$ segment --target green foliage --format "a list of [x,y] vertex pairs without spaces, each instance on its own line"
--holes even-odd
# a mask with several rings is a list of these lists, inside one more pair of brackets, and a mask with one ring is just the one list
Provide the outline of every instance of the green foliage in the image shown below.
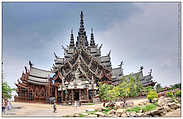
[[148,104],[150,105],[147,105],[141,109],[143,110],[141,111],[145,112],[149,111],[154,110],[156,109],[157,105],[153,104]]
[[170,92],[166,92],[166,96],[168,97],[172,97],[171,98],[174,96],[172,91],[168,91]]
[[143,88],[142,84],[140,83],[140,79],[139,81],[137,76],[136,79],[136,80],[130,75],[127,77],[122,79],[122,81],[119,85],[120,91],[120,96],[125,97],[135,97],[139,95]]
[[149,90],[147,97],[148,99],[152,99],[153,101],[154,98],[158,98],[158,96],[157,92],[153,90]]
[[100,83],[99,86],[99,94],[100,98],[104,100],[105,101],[109,101],[111,99],[109,95],[109,90],[110,90],[114,87],[112,85],[104,84]]
[[10,87],[7,83],[8,82],[3,82],[2,85],[2,95],[4,99],[11,99],[12,95],[11,94],[14,90],[15,92],[15,89]]
[[177,96],[175,97],[181,97],[181,90],[177,90],[179,91],[176,91],[175,95]]
[[134,112],[138,113],[141,109],[141,107],[137,106],[132,108],[128,109],[127,108],[127,112]]
[[100,98],[106,101],[113,101],[119,98],[122,98],[125,103],[125,99],[129,97],[135,97],[139,95],[143,88],[142,84],[140,83],[140,79],[139,81],[137,76],[136,80],[130,75],[125,77],[124,77],[119,85],[115,86],[110,85],[106,84],[101,84],[100,82],[99,87],[99,94]]
[[171,86],[171,89],[177,89],[177,88],[181,89],[181,83],[177,83],[179,84],[175,84]]
[[110,100],[114,100],[118,98],[119,94],[118,87],[113,87],[113,88],[114,89],[108,90],[108,95]]
[[157,92],[159,92],[163,91],[163,89],[161,85],[159,84],[157,84],[156,87],[155,87]]
[[143,90],[143,91],[147,93],[152,90],[153,90],[153,87],[151,86],[146,86],[148,87],[144,87]]

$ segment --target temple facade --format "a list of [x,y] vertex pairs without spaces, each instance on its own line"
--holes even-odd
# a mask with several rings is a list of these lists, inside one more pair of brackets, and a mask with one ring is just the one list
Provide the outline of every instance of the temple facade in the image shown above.
[[[73,31],[71,30],[70,38],[70,42],[67,47],[61,46],[64,50],[64,58],[58,56],[54,53],[55,57],[53,65],[51,71],[48,71],[37,68],[32,65],[31,61],[29,61],[29,69],[25,66],[25,72],[23,72],[21,78],[16,82],[17,90],[17,96],[15,96],[15,101],[30,102],[35,102],[48,103],[50,98],[55,98],[57,103],[73,103],[74,101],[87,102],[94,102],[94,100],[97,96],[98,92],[98,88],[99,82],[111,84],[116,85],[120,83],[120,79],[128,76],[123,74],[122,62],[118,68],[112,68],[110,55],[111,51],[105,56],[101,56],[101,51],[102,45],[98,46],[95,42],[94,36],[93,29],[91,29],[91,34],[89,42],[86,33],[84,25],[84,16],[82,11],[80,17],[80,25],[76,40],[76,42],[74,38]],[[155,83],[152,79],[151,72],[147,76],[143,76],[143,72],[141,67],[141,69],[138,73],[130,74],[136,79],[141,80],[141,82],[144,86],[155,85]]]

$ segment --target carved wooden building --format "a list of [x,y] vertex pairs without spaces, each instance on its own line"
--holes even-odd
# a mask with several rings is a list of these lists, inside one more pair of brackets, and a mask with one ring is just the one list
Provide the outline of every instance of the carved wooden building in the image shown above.
[[[91,35],[90,42],[88,42],[86,32],[84,27],[83,12],[81,12],[80,17],[80,25],[78,33],[76,43],[74,40],[73,30],[72,32],[71,30],[70,43],[67,47],[63,47],[64,51],[64,57],[62,58],[58,57],[54,52],[55,57],[53,66],[51,71],[42,70],[34,67],[30,61],[29,63],[30,67],[28,70],[25,66],[25,73],[22,73],[20,80],[16,85],[17,87],[17,92],[18,96],[15,96],[15,101],[34,102],[39,102],[46,103],[50,97],[55,97],[58,103],[64,103],[73,102],[77,100],[84,102],[93,102],[94,97],[97,95],[98,87],[99,82],[106,83],[115,84],[123,76],[122,63],[119,68],[112,69],[111,63],[110,52],[105,56],[101,56],[101,51],[102,45],[98,46],[95,42],[94,38],[93,29],[91,31]],[[153,77],[148,77],[150,81]]]

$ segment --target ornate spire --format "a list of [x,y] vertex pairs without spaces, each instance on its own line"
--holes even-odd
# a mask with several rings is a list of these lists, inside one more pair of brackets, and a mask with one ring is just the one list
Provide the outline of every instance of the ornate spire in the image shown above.
[[84,25],[83,16],[83,12],[81,10],[80,19],[80,31],[83,32],[84,30]]
[[71,31],[70,44],[69,46],[72,47],[74,47],[74,39],[73,32],[73,28]]
[[80,26],[77,38],[76,45],[77,47],[81,47],[86,48],[84,47],[88,46],[88,43],[86,34],[84,26],[83,13],[81,10],[80,19]]
[[93,28],[91,28],[91,35],[90,46],[95,46],[95,44],[93,32]]

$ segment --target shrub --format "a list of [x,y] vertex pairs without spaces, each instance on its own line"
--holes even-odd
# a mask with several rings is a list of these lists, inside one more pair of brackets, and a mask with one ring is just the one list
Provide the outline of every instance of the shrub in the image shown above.
[[150,105],[147,105],[141,109],[143,110],[141,111],[145,112],[150,111],[156,109],[157,105],[153,104],[148,104]]
[[148,99],[152,99],[153,101],[154,98],[158,98],[158,95],[156,91],[150,90],[148,93],[147,97]]
[[175,97],[181,97],[181,90],[177,90],[179,91],[176,91],[175,95],[177,96]]
[[168,97],[172,97],[171,98],[174,96],[172,91],[168,91],[170,92],[166,92],[166,96]]

